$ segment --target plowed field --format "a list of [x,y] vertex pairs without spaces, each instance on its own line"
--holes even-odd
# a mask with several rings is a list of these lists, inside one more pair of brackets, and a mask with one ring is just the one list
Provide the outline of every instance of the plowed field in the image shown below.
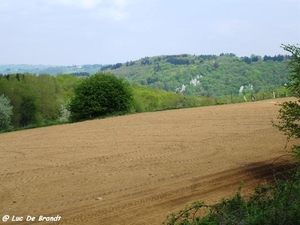
[[[209,204],[214,203],[224,197],[229,197],[237,191],[240,181],[244,182],[244,192],[247,193],[253,185],[259,182],[265,182],[273,177],[274,170],[281,171],[284,165],[291,158],[284,156],[287,152],[284,148],[286,139],[277,129],[271,126],[271,120],[277,118],[279,107],[276,103],[291,99],[277,99],[245,103],[129,115],[70,124],[0,134],[0,216],[9,215],[10,219],[4,224],[44,224],[37,221],[39,216],[54,217],[58,215],[62,217],[58,224],[161,224],[167,215],[184,208],[187,204],[197,200],[202,200]],[[12,223],[13,216],[23,218],[23,222]],[[34,222],[25,222],[28,215],[36,218]]]

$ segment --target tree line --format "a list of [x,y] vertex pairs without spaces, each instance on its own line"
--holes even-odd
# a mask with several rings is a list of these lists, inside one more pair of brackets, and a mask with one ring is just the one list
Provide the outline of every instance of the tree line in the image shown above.
[[199,106],[204,103],[199,98],[162,90],[130,84],[125,78],[117,78],[113,74],[105,72],[99,72],[91,76],[75,76],[71,74],[52,76],[45,74],[41,75],[27,74],[19,74],[0,75],[0,130],[4,130],[16,128],[40,126],[48,125],[67,122],[74,122],[89,119],[118,114],[143,112],[195,106]]
[[[11,107],[11,117],[9,123],[11,127],[24,127],[39,124],[45,124],[62,119],[61,117],[64,106],[68,100],[72,95],[72,89],[80,78],[78,78],[72,75],[60,75],[56,77],[44,74],[39,76],[31,74],[11,74],[9,75],[0,75],[0,96],[8,100]],[[2,109],[7,108],[2,105]]]

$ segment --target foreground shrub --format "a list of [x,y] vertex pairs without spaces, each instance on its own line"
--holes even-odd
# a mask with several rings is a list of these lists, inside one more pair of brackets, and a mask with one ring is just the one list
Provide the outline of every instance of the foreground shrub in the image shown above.
[[[284,102],[281,106],[278,117],[279,121],[278,123],[273,123],[274,127],[275,126],[287,136],[288,141],[293,138],[298,140],[300,137],[300,80],[300,47],[293,45],[283,45],[284,50],[288,51],[292,54],[292,58],[289,63],[290,75],[290,82],[292,82],[288,85],[288,89],[297,99],[297,101]],[[300,159],[300,145],[294,145],[293,150],[298,158]]]
[[[293,178],[282,181],[277,181],[275,185],[271,185],[259,186],[255,188],[254,193],[250,197],[246,198],[241,195],[239,190],[237,194],[233,197],[228,199],[223,199],[220,203],[210,206],[205,205],[203,202],[196,202],[176,214],[173,214],[167,217],[167,220],[162,224],[169,225],[191,225],[238,224],[251,224],[255,225],[259,224],[264,225],[278,224],[287,225],[300,224],[300,171],[299,168],[294,172]],[[203,216],[196,216],[199,211],[204,208],[209,208],[209,213]]]

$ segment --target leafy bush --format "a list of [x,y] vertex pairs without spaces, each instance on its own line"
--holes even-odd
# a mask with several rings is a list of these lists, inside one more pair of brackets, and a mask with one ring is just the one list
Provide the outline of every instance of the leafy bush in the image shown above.
[[[287,86],[294,96],[298,98],[297,101],[292,101],[286,102],[281,105],[280,113],[278,118],[280,122],[277,124],[273,123],[276,127],[286,135],[289,141],[292,138],[299,139],[300,137],[300,79],[300,48],[296,46],[290,45],[283,45],[284,49],[292,54],[292,58],[289,63],[290,69],[290,77],[291,83]],[[293,149],[300,159],[300,145],[295,145]]]
[[75,87],[74,92],[75,96],[71,100],[70,104],[68,105],[68,109],[70,112],[70,120],[74,122],[77,121],[105,116],[113,114],[122,114],[126,113],[131,110],[132,100],[132,91],[130,86],[128,82],[123,79],[118,78],[111,74],[103,72],[100,72],[90,77],[82,80],[82,81],[79,85]]

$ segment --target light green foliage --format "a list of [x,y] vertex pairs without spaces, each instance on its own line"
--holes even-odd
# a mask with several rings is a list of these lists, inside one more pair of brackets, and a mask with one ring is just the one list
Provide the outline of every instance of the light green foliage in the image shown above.
[[63,103],[70,100],[70,99],[73,95],[73,89],[81,80],[86,78],[80,78],[73,75],[67,74],[61,74],[57,76],[56,75],[55,79],[58,85],[58,88],[59,100]]
[[74,92],[74,96],[69,104],[68,109],[70,112],[70,118],[73,122],[82,120],[89,119],[116,114],[120,114],[127,113],[131,109],[132,101],[132,95],[131,88],[128,82],[123,79],[118,78],[111,74],[107,73],[100,72],[90,77],[82,80],[82,81],[79,85],[75,87]]
[[10,128],[11,126],[11,121],[12,111],[13,107],[10,104],[10,100],[2,94],[0,97],[0,130],[5,130]]
[[180,93],[169,92],[164,90],[162,90],[155,88],[149,88],[144,86],[138,85],[133,85],[133,99],[134,99],[132,112],[139,112],[154,111],[171,109],[191,107],[199,106],[203,106],[203,99],[207,98],[201,98],[194,96],[186,96]]

